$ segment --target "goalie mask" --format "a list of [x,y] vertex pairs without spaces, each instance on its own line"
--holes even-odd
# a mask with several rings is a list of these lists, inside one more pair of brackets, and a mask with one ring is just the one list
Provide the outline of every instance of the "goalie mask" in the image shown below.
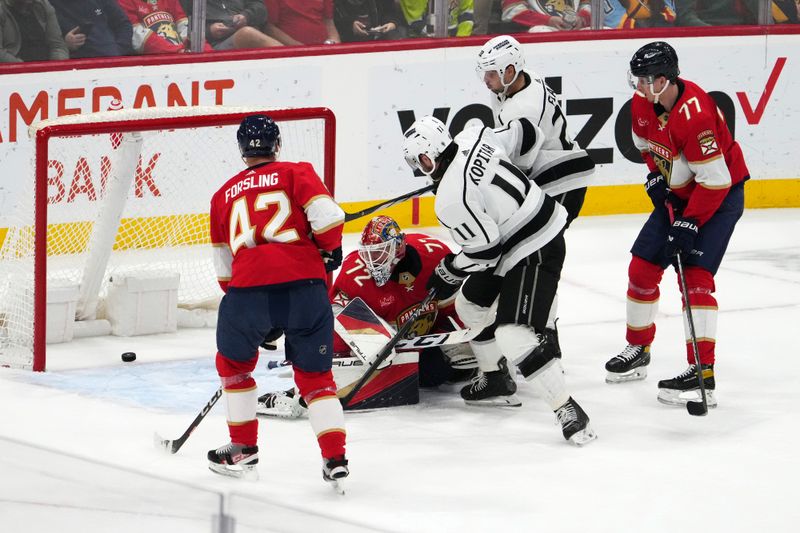
[[[635,53],[630,61],[630,69],[628,73],[629,85],[641,96],[646,96],[637,88],[640,80],[650,87],[650,92],[655,96],[655,102],[658,103],[658,98],[666,89],[670,83],[674,83],[680,73],[678,65],[678,58],[674,48],[665,42],[657,41],[648,44],[642,47]],[[653,86],[655,81],[660,76],[664,76],[667,82],[662,90],[656,93]]]
[[[435,161],[447,147],[452,143],[452,139],[444,123],[432,116],[426,116],[416,120],[404,134],[403,149],[405,160],[410,167],[421,172],[426,175],[431,175],[435,169]],[[426,170],[420,160],[420,155],[425,155],[434,163],[434,167]]]
[[379,216],[372,219],[364,228],[358,246],[358,254],[378,287],[383,286],[389,279],[396,264],[405,256],[406,248],[405,237],[395,220],[387,216]]
[[[520,43],[513,37],[506,35],[502,35],[493,38],[486,42],[478,53],[476,71],[479,77],[483,80],[484,73],[488,71],[495,71],[499,74],[500,82],[504,88],[503,93],[514,83],[524,68],[524,58],[522,52]],[[515,75],[509,83],[505,83],[504,79],[506,71],[509,66],[513,66],[515,71]]]
[[271,157],[276,156],[280,149],[281,140],[278,125],[269,117],[265,115],[251,115],[244,118],[241,123],[237,132],[237,138],[241,156],[244,157]]

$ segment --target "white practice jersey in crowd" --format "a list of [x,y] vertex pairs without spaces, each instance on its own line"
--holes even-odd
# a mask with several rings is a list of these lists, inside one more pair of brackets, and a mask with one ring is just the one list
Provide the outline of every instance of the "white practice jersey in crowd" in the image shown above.
[[[495,267],[495,273],[502,276],[523,259],[541,248],[559,234],[566,224],[567,211],[545,193],[518,168],[512,164],[495,132],[488,128],[468,128],[455,137],[456,153],[445,170],[438,187],[435,202],[435,212],[441,224],[449,229],[453,238],[462,250],[455,258],[453,264],[456,268],[472,273]],[[541,132],[535,130],[537,141],[528,151],[528,156],[535,160],[535,153],[541,143]]]
[[544,138],[539,154],[532,166],[528,167],[512,159],[519,166],[549,195],[555,196],[568,191],[588,186],[594,171],[594,164],[587,152],[571,139],[567,131],[567,122],[554,92],[541,79],[522,72],[527,85],[521,90],[509,97],[498,95],[491,100],[498,131],[515,119],[527,118],[542,131]]

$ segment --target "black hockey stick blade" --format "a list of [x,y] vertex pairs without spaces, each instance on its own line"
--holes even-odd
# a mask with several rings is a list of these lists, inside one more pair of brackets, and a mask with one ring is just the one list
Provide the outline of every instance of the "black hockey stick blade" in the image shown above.
[[688,413],[693,416],[706,416],[708,413],[708,407],[704,401],[688,401],[686,405]]
[[154,444],[156,448],[164,451],[170,454],[175,454],[183,445],[189,437],[199,425],[211,409],[216,403],[222,395],[222,388],[220,387],[214,394],[210,400],[198,414],[183,434],[179,438],[174,440],[164,439],[157,433],[154,434]]
[[381,209],[390,207],[403,202],[407,200],[421,195],[433,190],[436,186],[432,184],[425,187],[409,192],[390,200],[385,201],[353,213],[345,213],[345,223],[371,214]]
[[436,293],[436,289],[431,289],[426,297],[412,313],[408,319],[391,339],[385,345],[376,356],[375,360],[365,371],[361,377],[347,394],[339,400],[345,408],[371,377],[382,362],[388,358],[396,344],[408,333],[416,320],[425,308],[435,299]]

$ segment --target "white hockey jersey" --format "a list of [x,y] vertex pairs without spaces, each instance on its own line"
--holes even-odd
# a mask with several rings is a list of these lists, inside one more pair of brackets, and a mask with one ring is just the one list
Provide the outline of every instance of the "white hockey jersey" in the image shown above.
[[589,185],[594,171],[594,163],[586,151],[572,141],[567,131],[567,121],[554,93],[541,79],[522,72],[525,77],[526,87],[509,97],[498,95],[492,99],[492,104],[498,131],[515,119],[527,118],[541,130],[544,136],[544,142],[533,166],[527,167],[512,158],[512,162],[516,164],[548,194],[553,196]]
[[[441,224],[449,229],[452,237],[462,249],[452,264],[459,269],[470,273],[495,268],[496,275],[504,275],[523,259],[537,251],[559,234],[566,224],[567,212],[562,206],[545,193],[518,168],[509,161],[509,157],[493,130],[486,128],[468,128],[454,138],[457,150],[449,163],[445,160],[440,164],[445,166],[436,194],[435,212]],[[527,157],[534,159],[542,142],[541,132],[536,129],[536,142],[527,152]]]

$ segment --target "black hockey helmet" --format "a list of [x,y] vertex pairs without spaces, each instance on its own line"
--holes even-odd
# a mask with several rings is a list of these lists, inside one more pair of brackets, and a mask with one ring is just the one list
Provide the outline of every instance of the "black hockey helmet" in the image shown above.
[[667,43],[662,41],[656,41],[648,44],[637,50],[630,61],[630,72],[632,76],[639,78],[665,76],[668,80],[673,81],[679,76],[678,57],[673,47]]
[[279,127],[271,118],[265,115],[251,115],[244,118],[241,123],[237,132],[237,138],[240,151],[242,157],[270,157],[276,154],[279,150],[281,141]]

